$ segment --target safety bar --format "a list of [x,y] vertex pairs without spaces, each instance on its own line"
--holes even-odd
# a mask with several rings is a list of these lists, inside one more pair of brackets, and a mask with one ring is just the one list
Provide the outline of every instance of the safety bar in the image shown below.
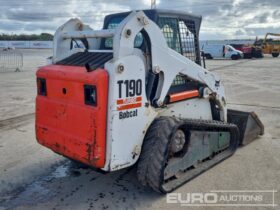
[[75,38],[79,39],[86,38],[109,38],[114,36],[115,32],[116,31],[112,29],[109,29],[105,30],[94,30],[80,31],[76,31],[66,32],[62,35],[63,39],[70,39]]

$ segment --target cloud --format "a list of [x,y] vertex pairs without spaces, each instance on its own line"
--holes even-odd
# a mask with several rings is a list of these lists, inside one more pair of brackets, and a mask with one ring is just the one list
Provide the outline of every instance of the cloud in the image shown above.
[[240,29],[236,31],[235,34],[235,35],[240,36],[246,35],[247,34],[245,30],[243,28],[242,30]]
[[[12,20],[24,22],[28,23],[33,22],[41,22],[52,21],[61,16],[61,13],[59,12],[48,12],[44,11],[40,12],[32,11],[33,12],[27,11],[12,11],[8,13],[7,12],[6,17],[7,19]],[[71,15],[69,13],[65,13],[62,15],[69,16]]]
[[[133,10],[146,9],[150,9],[150,0],[53,0],[8,0],[0,0],[0,19],[1,23],[0,32],[15,33],[34,33],[47,32],[54,33],[55,29],[72,17],[77,17],[87,24],[91,25],[95,29],[101,28],[104,17],[109,14],[119,12]],[[201,29],[201,39],[210,39],[249,38],[253,38],[256,36],[262,36],[267,32],[271,30],[274,32],[280,29],[280,1],[270,0],[200,0],[157,0],[157,8],[173,10],[180,10],[204,16]]]

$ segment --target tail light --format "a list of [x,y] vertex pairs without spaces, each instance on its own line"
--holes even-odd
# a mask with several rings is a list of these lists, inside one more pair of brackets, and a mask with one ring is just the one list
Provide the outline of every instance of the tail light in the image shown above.
[[46,79],[42,78],[37,78],[37,94],[39,95],[46,96],[47,94]]
[[96,87],[92,85],[84,85],[84,89],[85,103],[86,105],[97,106],[97,96]]

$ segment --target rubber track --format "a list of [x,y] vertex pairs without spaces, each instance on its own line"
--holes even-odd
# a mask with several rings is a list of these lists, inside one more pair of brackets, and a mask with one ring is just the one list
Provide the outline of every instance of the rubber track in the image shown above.
[[[230,124],[218,121],[189,119],[185,120],[178,119],[174,117],[160,117],[155,119],[147,132],[145,137],[141,155],[139,159],[137,170],[137,174],[139,182],[143,185],[151,187],[155,191],[163,193],[169,192],[170,190],[163,189],[164,179],[164,171],[167,161],[168,161],[169,145],[173,135],[179,127],[184,129],[193,130],[218,131],[228,131],[232,133],[231,138],[235,138],[237,140],[232,140],[236,143],[232,147],[232,153],[237,149],[238,145],[238,141],[239,135],[237,126],[233,124]],[[185,182],[177,186],[172,186],[172,190],[176,188],[185,183]]]

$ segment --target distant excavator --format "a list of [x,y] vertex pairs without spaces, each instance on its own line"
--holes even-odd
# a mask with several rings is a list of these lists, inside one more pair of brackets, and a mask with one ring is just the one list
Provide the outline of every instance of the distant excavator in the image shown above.
[[[273,58],[274,57],[278,57],[280,53],[280,34],[272,33],[268,33],[264,36],[266,37],[262,40],[262,39],[256,41],[254,45],[257,46],[261,47],[263,55],[264,54],[271,54]],[[275,37],[277,38],[279,39],[275,39]]]

